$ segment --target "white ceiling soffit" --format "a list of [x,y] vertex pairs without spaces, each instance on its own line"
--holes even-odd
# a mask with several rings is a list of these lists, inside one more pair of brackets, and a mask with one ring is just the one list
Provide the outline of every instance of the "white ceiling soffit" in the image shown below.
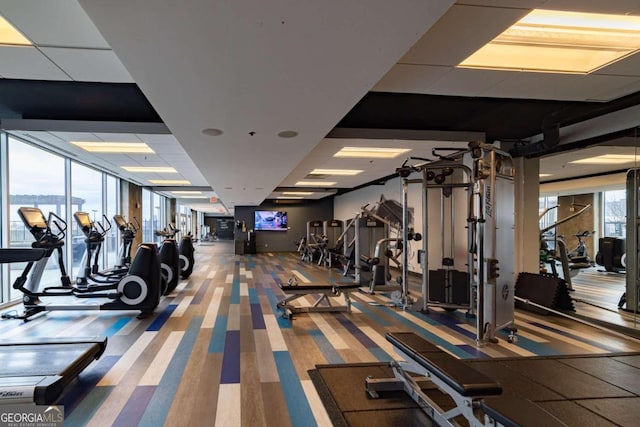
[[[78,0],[171,131],[225,203],[240,205],[259,204],[408,50],[453,4],[453,0],[417,0],[354,2],[331,0],[316,2],[263,1],[257,0],[237,2],[190,1],[187,7],[183,2],[150,0],[130,1]],[[200,132],[206,128],[222,129],[222,136],[206,136]],[[298,131],[298,137],[281,138],[276,135],[286,130]]]
[[588,75],[540,73],[497,70],[473,70],[454,67],[469,55],[488,42],[529,12],[533,8],[538,8],[619,14],[640,14],[640,6],[636,0],[605,2],[592,0],[470,1],[458,1],[399,61],[373,89],[378,91],[440,95],[468,96],[605,102],[640,90],[640,55],[633,55]]

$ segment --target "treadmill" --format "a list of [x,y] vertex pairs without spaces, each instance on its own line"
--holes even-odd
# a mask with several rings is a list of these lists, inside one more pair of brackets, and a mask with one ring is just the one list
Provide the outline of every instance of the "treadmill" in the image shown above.
[[[34,403],[38,405],[52,405],[62,394],[66,386],[70,383],[93,361],[98,359],[105,352],[107,341],[106,337],[98,338],[27,338],[0,343],[0,404]],[[28,262],[25,272],[29,271],[34,263],[45,255],[45,249],[15,248],[6,249],[0,248],[0,263]]]

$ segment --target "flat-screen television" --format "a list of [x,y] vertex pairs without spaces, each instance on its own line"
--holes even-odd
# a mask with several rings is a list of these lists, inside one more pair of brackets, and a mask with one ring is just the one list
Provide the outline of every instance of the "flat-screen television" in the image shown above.
[[287,212],[281,211],[264,211],[255,211],[255,216],[254,229],[257,231],[261,230],[276,231],[287,231]]

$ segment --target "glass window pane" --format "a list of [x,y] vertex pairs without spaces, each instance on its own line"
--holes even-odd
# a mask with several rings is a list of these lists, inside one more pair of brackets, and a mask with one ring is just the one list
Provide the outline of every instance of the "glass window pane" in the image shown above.
[[142,228],[142,242],[154,242],[153,231],[152,216],[151,193],[149,190],[142,188]]
[[114,215],[119,212],[118,179],[112,176],[108,175],[106,177],[106,205],[105,209],[107,218],[111,221],[112,226],[105,238],[105,242],[106,265],[109,267],[113,267],[120,261],[118,252],[119,248],[118,233],[118,229],[113,220]]
[[611,237],[626,238],[626,190],[616,190],[612,191],[604,191],[603,214],[604,230],[603,237]]
[[[49,212],[54,212],[64,219],[66,202],[65,191],[65,170],[63,158],[20,141],[12,137],[8,137],[8,151],[9,223],[9,247],[30,247],[34,238],[24,225],[17,212],[18,208],[24,206],[39,207],[47,217]],[[41,285],[55,285],[59,283],[60,273],[56,256],[51,256],[41,280]],[[25,264],[10,264],[10,284],[21,274]],[[20,292],[9,287],[9,298],[13,300],[22,297]]]
[[[71,171],[72,214],[79,211],[88,213],[93,221],[102,221],[103,210],[102,205],[102,173],[72,161]],[[75,220],[72,220],[71,232],[72,266],[70,273],[74,278],[77,274],[86,246],[84,241],[85,237],[82,231],[78,226]],[[99,267],[99,269],[104,269],[104,261]]]

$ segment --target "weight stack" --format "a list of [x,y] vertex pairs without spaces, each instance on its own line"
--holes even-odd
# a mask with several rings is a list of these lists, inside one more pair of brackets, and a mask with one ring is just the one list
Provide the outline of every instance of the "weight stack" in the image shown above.
[[469,273],[457,270],[440,269],[429,271],[429,301],[434,302],[458,305],[468,305],[470,301]]
[[[555,277],[547,274],[520,273],[516,282],[515,291],[515,296],[555,310],[566,311],[576,311],[571,299],[566,281],[564,279]],[[515,302],[516,307],[546,315],[551,314],[548,310],[528,305],[519,301]]]

